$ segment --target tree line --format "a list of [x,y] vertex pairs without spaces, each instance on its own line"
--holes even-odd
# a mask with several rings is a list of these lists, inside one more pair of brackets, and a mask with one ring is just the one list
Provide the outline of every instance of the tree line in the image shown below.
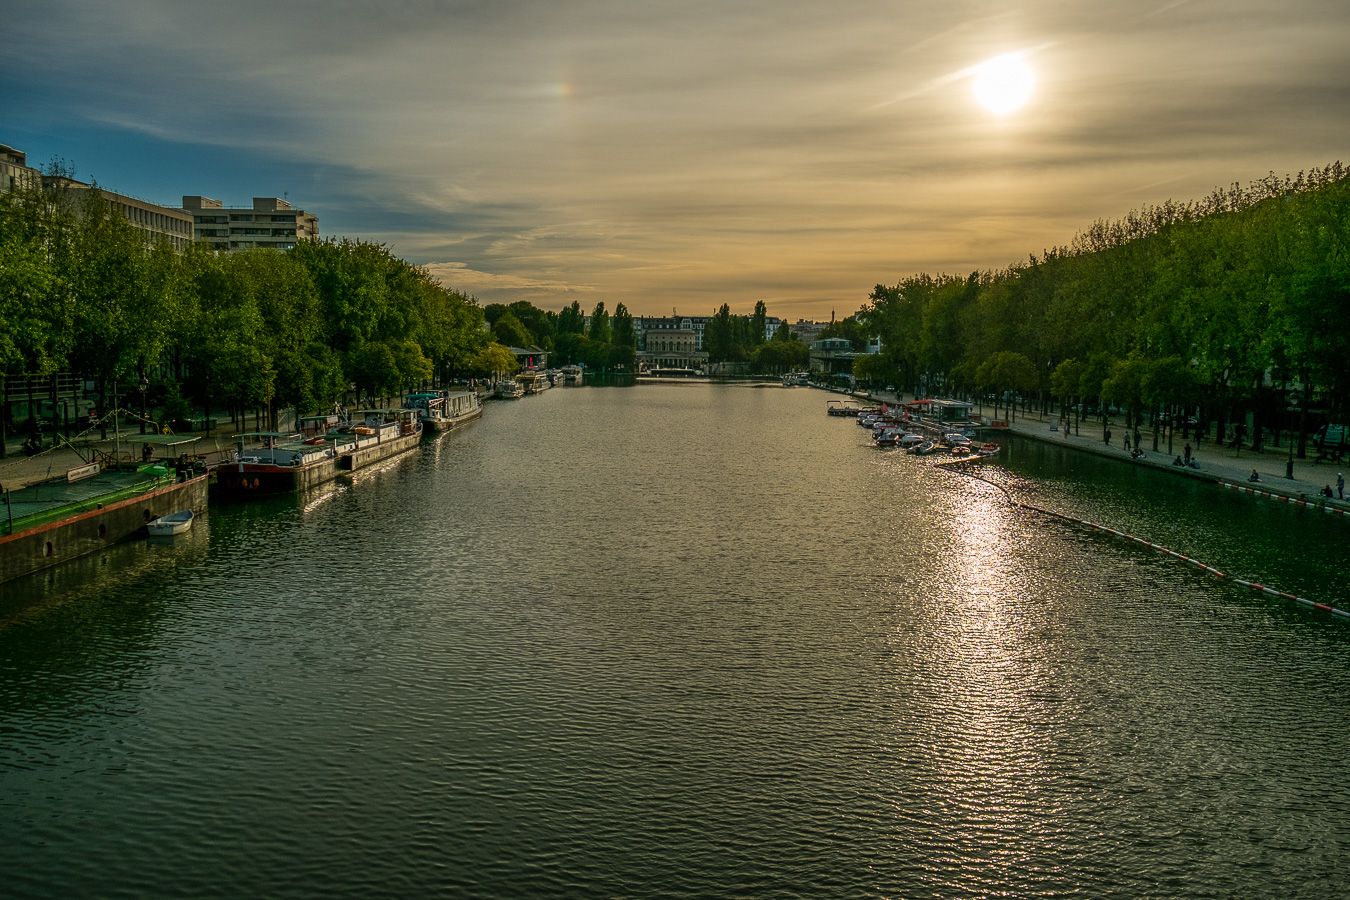
[[145,402],[156,419],[186,418],[194,407],[207,415],[294,407],[298,414],[330,410],[354,389],[359,397],[378,398],[459,373],[488,374],[494,366],[512,367],[515,360],[494,353],[481,310],[472,298],[445,288],[421,268],[394,257],[384,245],[348,240],[301,241],[291,251],[248,250],[222,255],[200,244],[179,253],[163,242],[152,247],[96,190],[66,191],[58,189],[17,190],[0,201],[0,376],[47,376],[70,371],[98,384],[98,411]]
[[[602,301],[591,310],[589,327],[579,300],[557,313],[536,308],[526,300],[507,305],[489,304],[483,312],[498,343],[523,349],[534,347],[550,352],[550,359],[560,365],[581,364],[594,371],[637,371],[638,340],[631,313],[621,301],[610,315]],[[772,340],[766,340],[767,308],[760,300],[750,316],[732,315],[728,304],[723,304],[704,328],[704,348],[711,362],[745,363],[755,373],[775,373],[807,368],[808,350],[786,326],[776,330]]]
[[1099,221],[1069,243],[999,271],[974,272],[967,276],[917,274],[892,285],[878,284],[856,317],[860,329],[883,340],[882,353],[857,360],[855,373],[916,390],[1039,401],[1045,409],[1052,397],[1092,412],[1115,406],[1136,422],[1143,418],[1216,422],[1220,436],[1229,422],[1240,430],[1253,418],[1252,441],[1259,448],[1266,431],[1298,430],[1300,457],[1308,430],[1324,420],[1345,422],[1350,376],[1350,173],[1339,164],[1220,190],[1201,201],[1145,208],[1116,221]]

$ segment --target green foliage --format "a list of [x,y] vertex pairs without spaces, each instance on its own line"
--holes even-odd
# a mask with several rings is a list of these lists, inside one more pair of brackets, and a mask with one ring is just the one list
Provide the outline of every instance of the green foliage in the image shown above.
[[[1270,177],[1245,188],[1234,186],[1191,204],[1170,203],[1134,212],[1117,222],[1097,222],[1068,244],[998,272],[974,273],[966,277],[916,275],[892,286],[877,285],[857,319],[864,333],[882,337],[882,361],[887,361],[906,386],[945,384],[954,389],[972,389],[1007,380],[993,360],[1002,352],[1023,354],[1036,373],[1053,372],[1047,384],[1034,384],[1062,397],[1103,398],[1137,411],[1145,404],[1178,405],[1202,404],[1242,412],[1272,405],[1269,384],[1300,380],[1338,420],[1350,416],[1350,174],[1338,164],[1291,178]],[[826,335],[851,336],[836,322]]]
[[603,302],[598,302],[592,313],[588,336],[592,344],[606,345],[611,341],[610,321]]
[[559,312],[555,335],[573,334],[580,335],[584,333],[585,327],[584,314],[578,301],[574,301],[571,305]]
[[637,339],[633,324],[633,317],[621,301],[616,307],[611,323],[611,337],[609,359],[609,365],[624,370],[635,371],[637,366]]
[[508,347],[527,348],[535,344],[535,338],[531,333],[511,311],[505,311],[498,316],[492,326],[492,333],[497,342]]
[[[343,240],[300,242],[289,252],[255,250],[220,256],[201,244],[176,254],[165,242],[150,248],[101,193],[58,180],[55,187],[7,194],[0,206],[0,373],[47,374],[65,368],[104,385],[107,405],[120,382],[148,375],[169,382],[181,402],[239,410],[278,401],[303,412],[329,407],[355,381],[365,390],[388,394],[462,367],[488,342],[482,310],[464,295],[445,289],[424,270],[396,258],[383,245]],[[531,319],[547,324],[547,317],[534,312]]]
[[1084,374],[1087,368],[1085,364],[1076,359],[1065,359],[1056,367],[1051,376],[1051,390],[1053,394],[1065,399],[1079,396]]
[[468,370],[478,376],[496,378],[515,371],[520,367],[517,360],[507,347],[497,343],[491,343],[476,352],[467,366]]
[[763,373],[780,374],[786,372],[806,370],[809,363],[809,349],[799,339],[770,340],[756,348],[753,359],[756,370]]

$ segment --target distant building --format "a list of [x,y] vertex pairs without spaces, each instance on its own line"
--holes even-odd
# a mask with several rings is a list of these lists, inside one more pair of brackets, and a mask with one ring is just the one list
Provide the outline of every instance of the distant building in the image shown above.
[[191,215],[182,210],[162,206],[66,177],[57,175],[41,177],[44,188],[55,191],[65,191],[69,202],[78,210],[81,192],[97,189],[104,199],[136,229],[147,247],[153,246],[162,239],[167,241],[175,250],[181,252],[193,243],[193,220]]
[[[193,217],[185,211],[161,206],[99,188],[102,195],[116,210],[120,211],[129,223],[140,232],[143,240],[149,247],[162,239],[166,240],[177,251],[181,252],[192,244],[194,237]],[[69,190],[88,190],[93,186],[67,180],[65,187]]]
[[548,353],[535,345],[528,348],[511,347],[507,348],[514,357],[522,369],[545,369],[548,365]]
[[852,342],[846,338],[824,338],[810,343],[809,355],[811,372],[821,374],[851,373],[852,369],[853,359],[860,354],[854,352]]
[[[162,206],[98,187],[100,195],[138,231],[147,246],[157,243],[162,237],[179,252],[192,244],[193,238],[193,217],[182,210]],[[78,208],[80,192],[94,189],[93,185],[62,175],[42,175],[40,171],[27,165],[25,152],[0,144],[0,193],[27,188],[43,188],[55,191],[65,191],[72,206]]]
[[252,208],[224,208],[222,202],[205,197],[184,195],[183,209],[193,218],[197,240],[223,252],[243,249],[262,248],[285,250],[293,248],[297,240],[314,240],[318,238],[318,216],[293,209],[288,201],[278,198],[253,198]]
[[25,153],[5,145],[0,145],[0,194],[26,188],[38,188],[41,184],[41,173],[37,169],[27,166]]
[[696,327],[693,317],[635,317],[634,325],[638,340],[638,362],[648,369],[663,368],[696,369],[704,365],[708,354],[702,350],[702,329]]
[[818,323],[810,320],[798,319],[796,323],[787,326],[805,345],[811,345],[825,329],[829,323]]

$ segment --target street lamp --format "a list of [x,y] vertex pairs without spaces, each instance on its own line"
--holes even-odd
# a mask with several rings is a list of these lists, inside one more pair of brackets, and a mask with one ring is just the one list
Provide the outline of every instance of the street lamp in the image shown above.
[[147,415],[146,397],[149,384],[148,379],[143,373],[139,378],[138,388],[140,399],[140,411],[141,415],[140,428],[140,434],[146,434],[146,428],[145,427]]

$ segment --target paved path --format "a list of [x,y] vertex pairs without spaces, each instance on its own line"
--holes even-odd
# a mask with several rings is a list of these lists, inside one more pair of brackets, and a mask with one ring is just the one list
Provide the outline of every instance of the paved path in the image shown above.
[[[1321,501],[1329,509],[1350,514],[1350,485],[1346,494],[1347,500],[1322,500],[1317,493],[1328,483],[1335,491],[1337,474],[1350,472],[1350,465],[1294,458],[1293,479],[1285,477],[1288,455],[1288,446],[1262,453],[1224,449],[1208,441],[1199,443],[1191,439],[1192,455],[1199,463],[1199,470],[1172,466],[1173,459],[1181,454],[1187,441],[1173,439],[1173,454],[1168,455],[1166,437],[1160,437],[1158,453],[1152,452],[1152,432],[1141,430],[1145,452],[1142,459],[1132,459],[1123,447],[1124,428],[1123,419],[1109,426],[1113,433],[1111,446],[1104,445],[1100,420],[1083,420],[1079,425],[1079,435],[1071,432],[1067,439],[1059,428],[1057,415],[1045,418],[1032,414],[1018,417],[1008,429],[1022,436],[1120,460],[1124,464],[1145,466],[1171,472],[1179,476],[1226,483],[1241,489],[1315,506]],[[899,402],[893,394],[874,392],[871,397],[876,401]],[[1248,482],[1253,469],[1259,474],[1259,482]]]
[[[34,457],[26,457],[22,452],[23,436],[10,436],[6,441],[6,457],[0,460],[0,490],[16,490],[29,484],[52,477],[63,477],[68,470],[84,464],[88,460],[70,448],[50,449]],[[222,452],[228,452],[234,445],[219,432],[214,436],[205,438],[192,445],[190,452],[207,457],[209,464]],[[141,445],[137,441],[140,429],[123,425],[120,448],[123,454],[131,454],[133,460],[139,460]],[[110,454],[118,449],[117,443],[110,434],[109,440],[91,442],[91,447]]]

